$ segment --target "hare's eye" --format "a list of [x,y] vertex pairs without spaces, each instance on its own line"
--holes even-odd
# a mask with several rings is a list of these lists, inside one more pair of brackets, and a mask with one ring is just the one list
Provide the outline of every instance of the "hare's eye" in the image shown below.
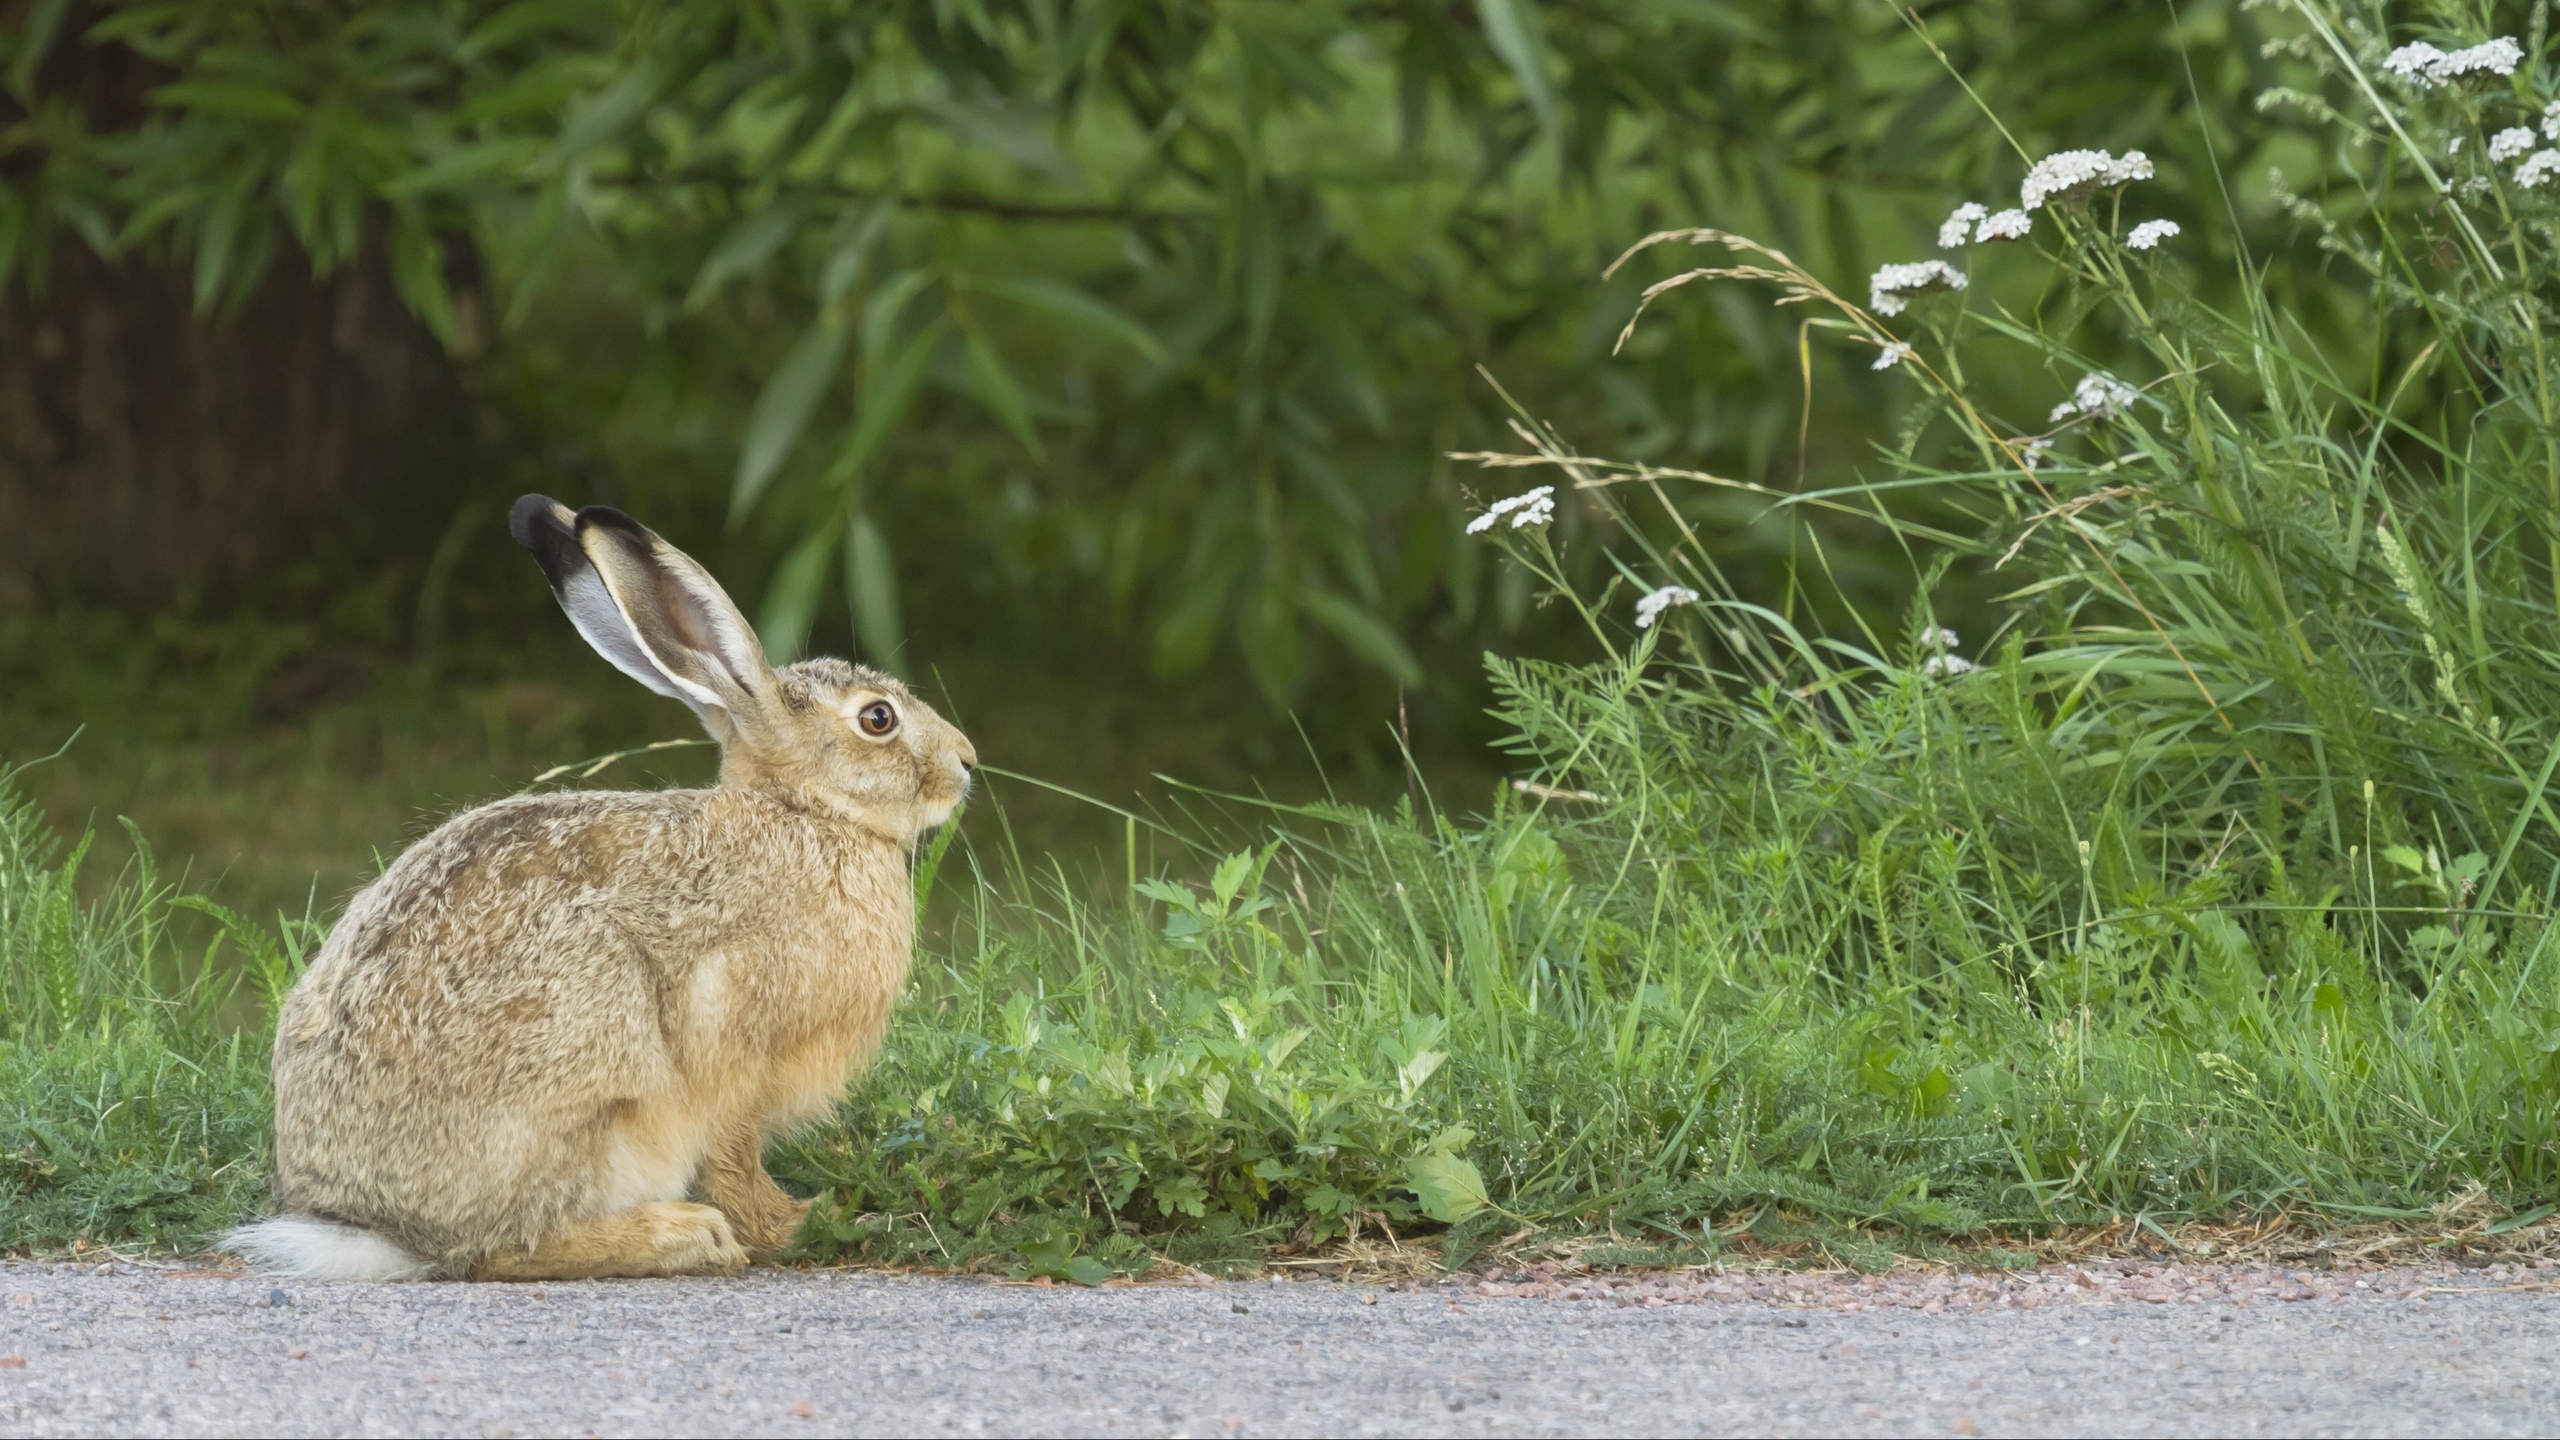
[[857,723],[864,734],[874,738],[884,738],[894,733],[898,726],[898,718],[894,707],[885,701],[875,701],[861,708],[857,715]]

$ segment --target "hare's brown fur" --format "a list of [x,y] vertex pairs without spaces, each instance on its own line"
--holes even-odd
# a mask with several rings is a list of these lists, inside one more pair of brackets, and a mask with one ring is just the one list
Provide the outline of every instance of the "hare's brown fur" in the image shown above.
[[[377,1233],[440,1273],[527,1278],[729,1270],[787,1245],[804,1209],[765,1175],[761,1146],[776,1129],[823,1114],[878,1047],[907,974],[914,920],[908,857],[920,829],[943,818],[964,794],[974,757],[964,739],[890,677],[835,661],[814,661],[749,678],[762,691],[705,718],[725,744],[720,784],[697,791],[520,795],[460,815],[414,845],[354,901],[283,1008],[275,1047],[277,1195],[287,1210]],[[892,744],[857,735],[847,705],[891,703],[905,727]]]

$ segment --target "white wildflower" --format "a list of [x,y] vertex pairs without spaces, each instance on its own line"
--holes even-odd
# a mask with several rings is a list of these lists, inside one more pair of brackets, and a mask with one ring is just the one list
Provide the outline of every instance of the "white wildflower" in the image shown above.
[[2519,126],[2501,130],[2489,140],[2488,153],[2491,160],[2500,163],[2528,154],[2535,148],[2535,135],[2531,129]]
[[2033,472],[2039,470],[2054,448],[2051,439],[2035,439],[2024,444],[2019,453],[2021,462],[2026,470]]
[[1976,242],[2023,239],[2029,235],[2033,221],[2025,210],[2012,208],[1992,214],[1981,221],[1975,236]]
[[2545,149],[2535,153],[2518,166],[2514,174],[2514,181],[2520,188],[2535,189],[2560,174],[2560,150]]
[[2541,127],[2546,138],[2560,141],[2560,101],[2554,101],[2545,107],[2541,120]]
[[1893,367],[1914,354],[1913,346],[1896,340],[1883,346],[1878,357],[1871,367],[1874,371],[1882,371]]
[[2486,194],[2492,187],[2490,180],[2485,177],[2474,176],[2462,181],[2460,188],[2465,194],[2474,195]]
[[2155,248],[2161,241],[2181,234],[2181,228],[2174,220],[2156,219],[2138,224],[2128,235],[2125,242],[2127,249],[2145,251]]
[[2077,417],[2109,419],[2121,414],[2138,398],[2139,392],[2108,374],[2094,372],[2083,377],[2076,385],[2072,398],[2057,405],[2049,414],[2049,423],[2058,423]]
[[1700,597],[1696,590],[1671,584],[1655,590],[1637,600],[1635,625],[1639,628],[1650,628],[1665,611],[1674,607],[1695,604]]
[[2523,57],[2522,48],[2512,37],[2502,37],[2449,53],[2422,41],[2398,47],[2386,57],[2382,68],[2402,80],[2420,89],[2441,87],[2462,76],[2484,72],[2504,76],[2512,74]]
[[2455,156],[2459,154],[2466,137],[2458,134],[2450,139],[2447,151],[2448,156]]
[[1871,308],[1878,314],[1889,316],[1901,314],[1912,299],[1940,290],[1959,291],[1967,288],[1967,277],[1944,262],[1933,259],[1909,264],[1890,264],[1880,267],[1871,278]]
[[1920,668],[1924,675],[1936,677],[1959,675],[1977,669],[1976,664],[1954,653],[1960,643],[1960,637],[1952,629],[1930,626],[1923,627],[1916,638],[1920,647],[1934,652],[1924,659]]
[[2447,68],[2455,74],[2486,72],[2503,77],[2512,75],[2524,57],[2522,46],[2513,37],[2500,37],[2453,53],[2447,57]]
[[2383,70],[2405,81],[2425,87],[2443,83],[2433,78],[2433,70],[2446,59],[2445,52],[2430,44],[2417,42],[2395,48],[2383,61]]
[[1941,249],[1956,249],[1965,244],[1975,222],[1981,221],[1988,212],[1984,206],[1973,202],[1966,202],[1955,209],[1942,224],[1938,232],[1938,243]]
[[2042,158],[2031,168],[2021,188],[2022,208],[2031,211],[2042,207],[2048,200],[2066,198],[2094,189],[2115,186],[2153,177],[2153,165],[2142,151],[2129,151],[2117,158],[2102,150],[2067,150]]
[[1512,529],[1548,523],[1553,515],[1553,486],[1540,486],[1521,494],[1497,501],[1467,525],[1466,534],[1479,534],[1491,529],[1502,516],[1513,515]]

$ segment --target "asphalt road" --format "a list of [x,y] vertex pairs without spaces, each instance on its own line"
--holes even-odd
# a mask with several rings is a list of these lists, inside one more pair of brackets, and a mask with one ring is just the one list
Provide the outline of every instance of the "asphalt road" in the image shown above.
[[2513,1292],[2299,1305],[2116,1304],[1980,1314],[1856,1313],[1720,1303],[1649,1309],[1485,1297],[1452,1288],[1393,1291],[1325,1282],[1084,1290],[826,1272],[755,1272],[737,1279],[539,1285],[318,1285],[0,1265],[0,1435],[1095,1434],[2552,1434],[2560,1429],[2560,1296]]

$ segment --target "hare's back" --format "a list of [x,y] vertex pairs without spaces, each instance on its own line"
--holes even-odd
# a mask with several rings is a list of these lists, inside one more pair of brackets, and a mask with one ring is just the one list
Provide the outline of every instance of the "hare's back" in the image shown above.
[[414,845],[352,902],[297,996],[286,1026],[288,1043],[329,1037],[376,1053],[434,1047],[433,1058],[450,1070],[472,1053],[506,1064],[540,1064],[545,1054],[660,1036],[672,1018],[663,1013],[685,978],[659,973],[675,948],[661,942],[669,928],[685,929],[704,866],[701,791],[554,794],[511,798],[459,815]]

